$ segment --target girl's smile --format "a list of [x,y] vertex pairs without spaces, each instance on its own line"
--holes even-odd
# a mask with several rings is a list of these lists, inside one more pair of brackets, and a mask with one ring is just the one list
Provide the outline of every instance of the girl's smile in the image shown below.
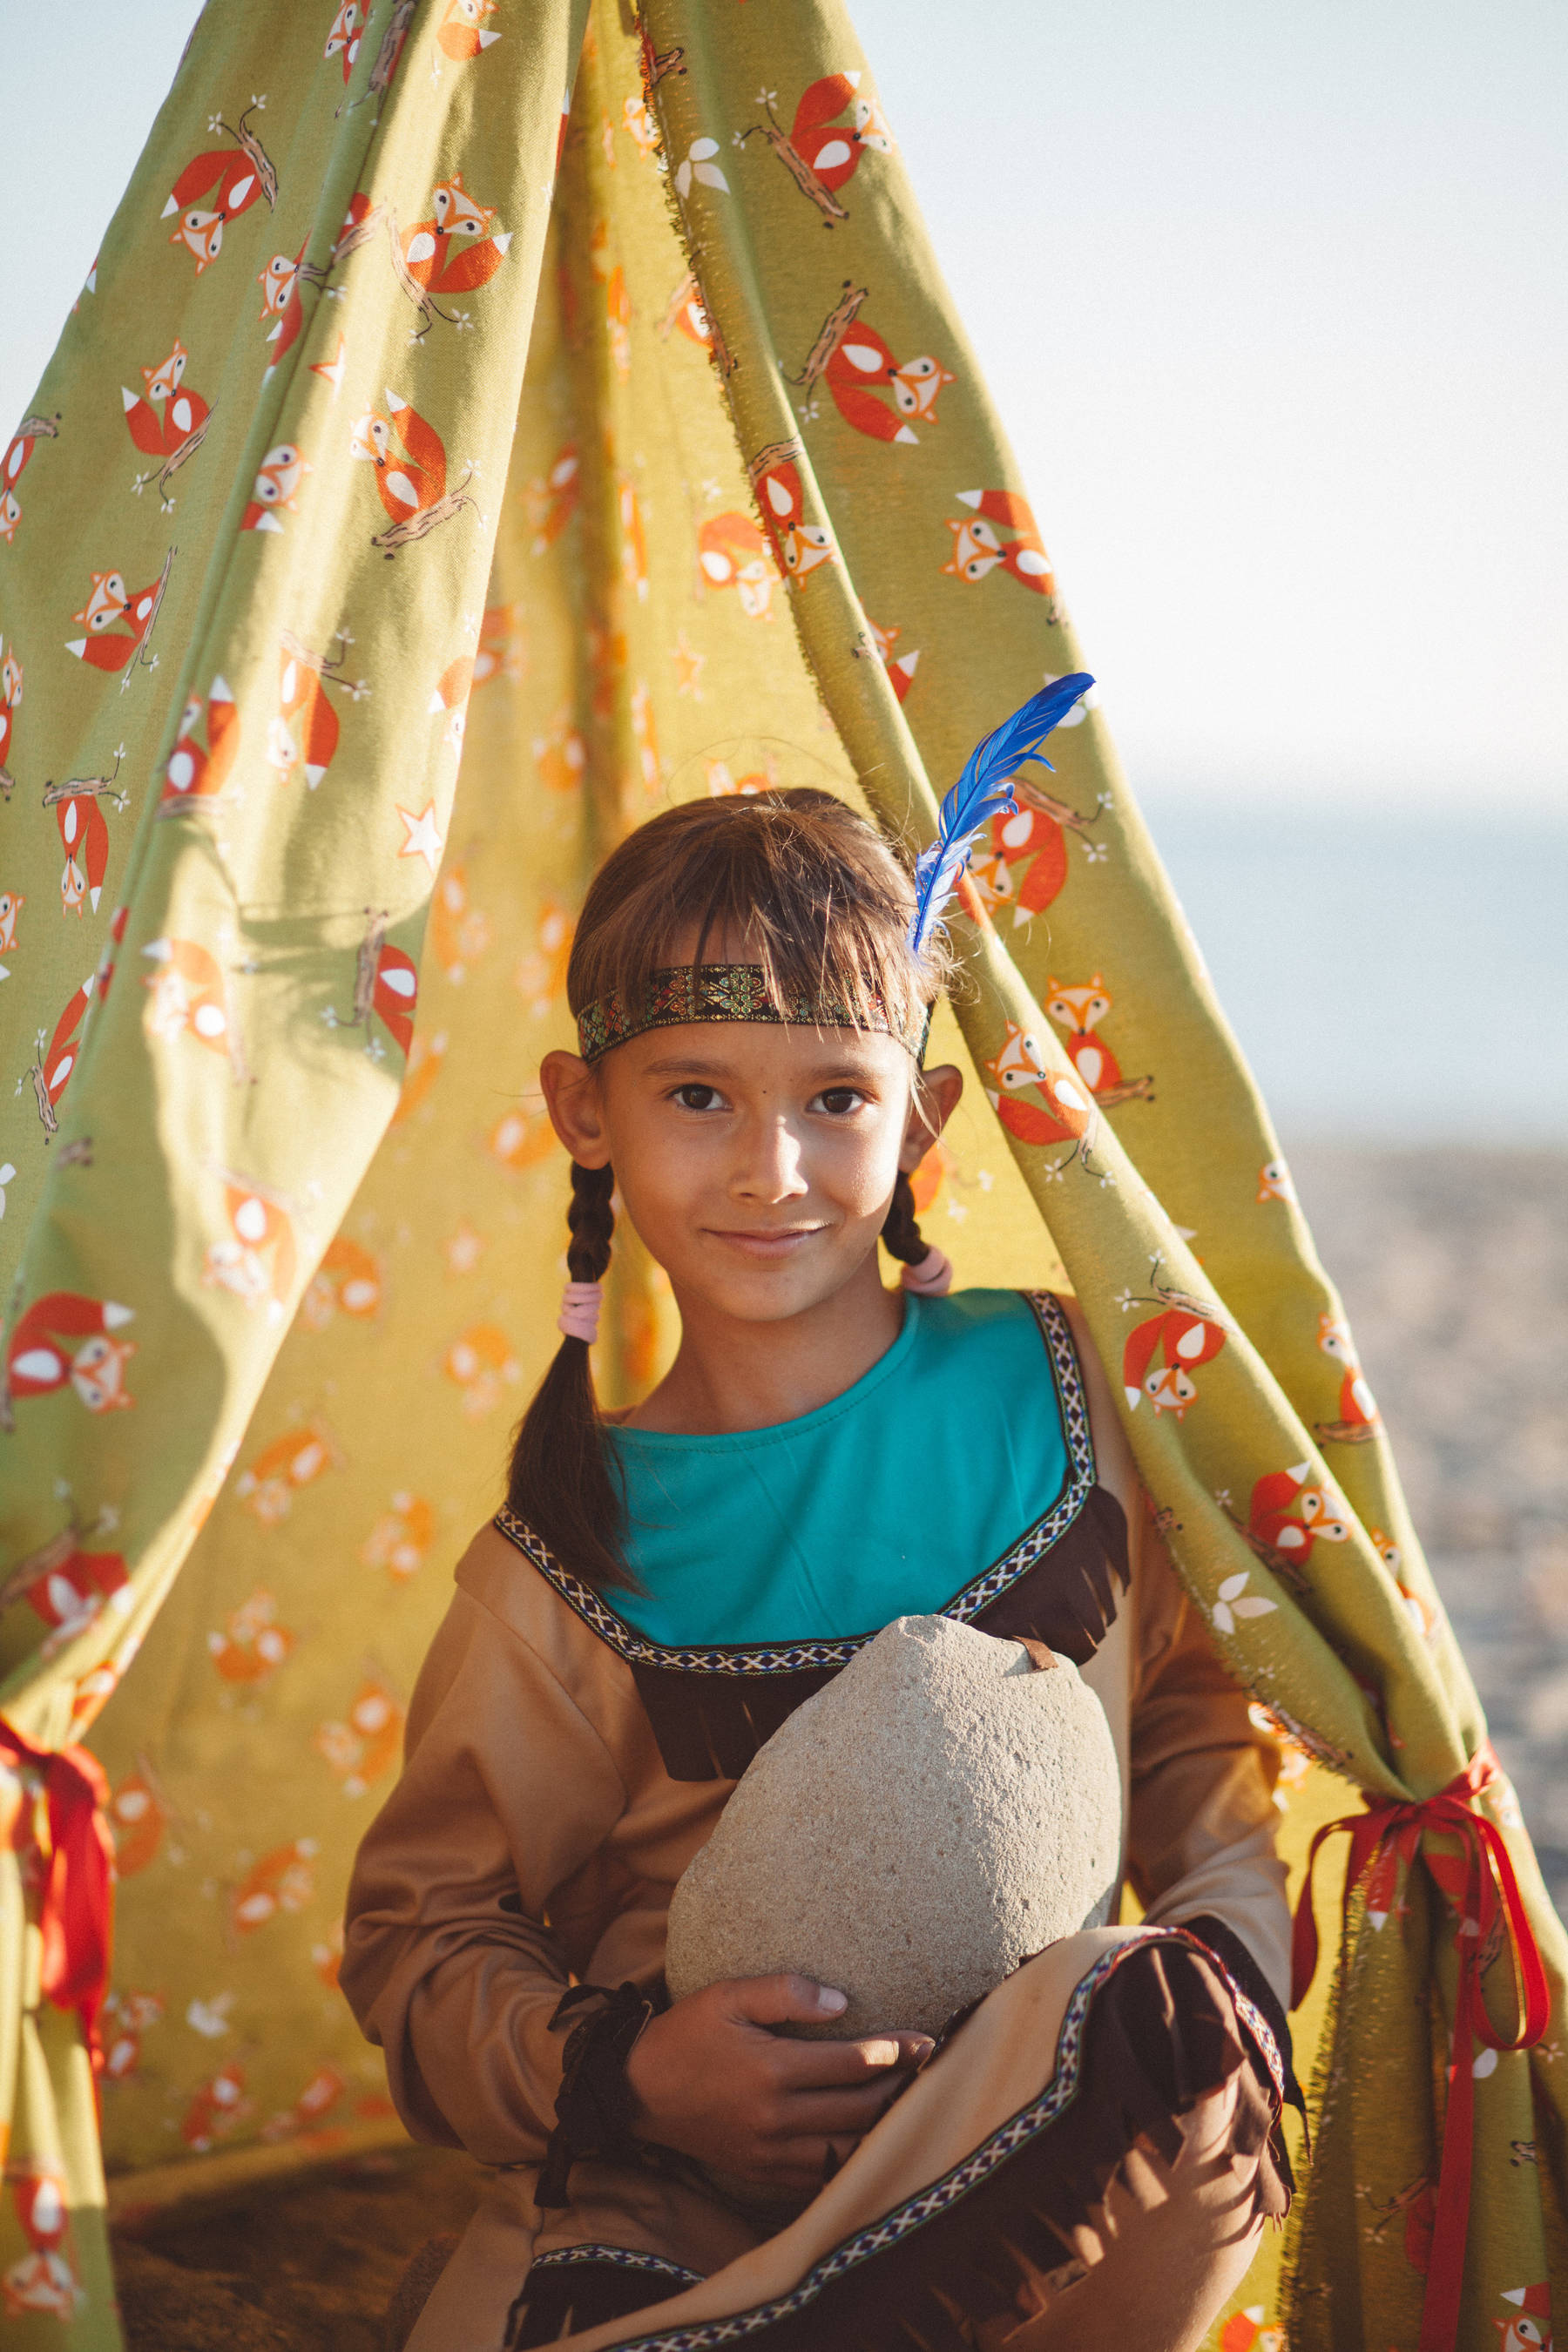
[[541,1075],[556,1132],[582,1167],[613,1166],[621,1203],[647,1248],[668,1276],[682,1322],[681,1348],[668,1376],[630,1416],[637,1426],[714,1430],[762,1426],[812,1409],[872,1364],[892,1343],[901,1324],[902,1297],[884,1287],[876,1249],[899,1174],[916,1167],[959,1097],[961,1074],[947,1067],[920,1076],[905,1045],[884,1033],[791,1024],[710,1023],[644,1033],[590,1069],[574,1055],[547,1055]]

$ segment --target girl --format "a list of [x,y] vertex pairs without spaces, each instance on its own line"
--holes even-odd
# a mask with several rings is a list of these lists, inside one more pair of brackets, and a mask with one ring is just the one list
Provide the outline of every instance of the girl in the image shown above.
[[[469,1548],[412,1703],[404,1777],[360,1849],[341,1978],[410,2131],[497,2167],[486,2200],[414,2326],[409,2352],[521,2352],[521,2347],[1195,2347],[1290,2193],[1279,2115],[1288,2076],[1285,1876],[1272,1849],[1274,1754],[1219,1665],[1145,1515],[1109,1386],[1073,1301],[991,1290],[944,1297],[950,1269],[917,1228],[909,1178],[959,1102],[961,1072],[921,1066],[931,1008],[945,974],[939,943],[911,946],[912,880],[876,831],[826,793],[785,791],[672,808],[614,852],[588,892],[568,972],[581,1051],[547,1055],[540,1075],[555,1131],[574,1161],[563,1344],[518,1433],[506,1505]],[[1103,1703],[1123,1767],[1126,1870],[1146,1925],[1088,1931],[1049,1947],[933,2043],[914,2032],[833,2042],[787,2033],[844,2009],[843,1992],[785,1975],[725,1983],[669,2005],[660,1968],[669,1894],[768,1733],[892,1617],[937,1611],[1073,1657]],[[672,1283],[682,1339],[667,1378],[626,1413],[597,1412],[587,1363],[618,1204]],[[903,1265],[899,1289],[883,1286],[877,1240]]]

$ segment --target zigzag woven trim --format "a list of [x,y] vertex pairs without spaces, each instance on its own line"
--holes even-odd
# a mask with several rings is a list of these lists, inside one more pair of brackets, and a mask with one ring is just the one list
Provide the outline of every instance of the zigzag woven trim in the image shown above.
[[[705,1648],[670,1648],[640,1634],[614,1611],[596,1590],[571,1573],[523,1520],[504,1507],[493,1517],[495,1528],[521,1552],[600,1639],[629,1663],[672,1672],[764,1675],[844,1665],[874,1637],[876,1629],[858,1636],[776,1645],[731,1645]],[[1066,1315],[1052,1293],[1024,1293],[1040,1325],[1054,1378],[1069,1459],[1062,1490],[1047,1512],[1005,1554],[964,1588],[939,1612],[960,1622],[973,1621],[1031,1569],[1076,1520],[1095,1482],[1096,1467],[1085,1391]]]
[[626,2339],[620,2352],[715,2352],[806,2308],[828,2284],[868,2258],[898,2243],[983,2184],[1006,2160],[1068,2106],[1077,2093],[1087,2019],[1094,1996],[1126,1958],[1151,1941],[1181,1942],[1199,1951],[1221,1974],[1240,2014],[1257,2039],[1281,2097],[1283,2075],[1272,2033],[1203,1942],[1180,1928],[1147,1928],[1101,1956],[1076,1987],[1068,2001],[1058,2038],[1055,2074],[1045,2091],[934,2184],[837,2247],[786,2295],[727,2318]]

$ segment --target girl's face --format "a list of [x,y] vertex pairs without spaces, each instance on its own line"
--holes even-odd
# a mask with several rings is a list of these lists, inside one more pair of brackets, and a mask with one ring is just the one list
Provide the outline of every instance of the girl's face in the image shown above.
[[574,1055],[549,1055],[541,1074],[556,1131],[581,1165],[613,1164],[621,1198],[638,1234],[669,1276],[677,1296],[742,1322],[782,1320],[806,1312],[839,1292],[872,1258],[900,1167],[912,1171],[957,1101],[963,1078],[952,1066],[928,1073],[923,1110],[915,1108],[913,1063],[903,1045],[880,1033],[706,1022],[649,1032],[615,1049],[591,1072]]

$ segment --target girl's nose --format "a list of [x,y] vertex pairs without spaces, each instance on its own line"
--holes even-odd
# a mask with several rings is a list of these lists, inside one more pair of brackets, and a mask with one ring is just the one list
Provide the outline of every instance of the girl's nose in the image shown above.
[[735,1197],[756,1199],[773,1202],[803,1196],[810,1188],[804,1171],[801,1141],[784,1118],[760,1121],[747,1130],[731,1173],[731,1189]]

